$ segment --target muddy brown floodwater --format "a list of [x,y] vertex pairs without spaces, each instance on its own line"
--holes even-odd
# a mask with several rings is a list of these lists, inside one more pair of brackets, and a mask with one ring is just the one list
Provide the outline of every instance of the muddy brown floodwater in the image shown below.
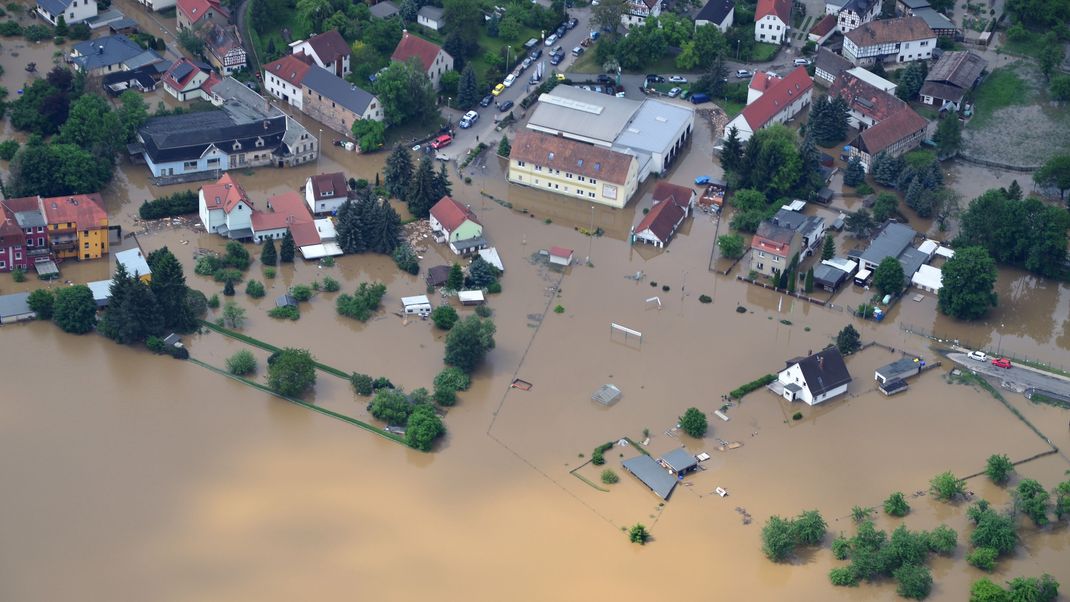
[[[945,381],[947,366],[925,373],[903,394],[887,399],[874,390],[870,374],[897,355],[875,346],[849,359],[855,380],[846,396],[816,408],[791,406],[764,390],[748,395],[724,423],[712,416],[722,394],[828,342],[850,321],[870,340],[936,360],[928,340],[904,331],[905,323],[949,334],[1064,361],[1070,347],[1067,287],[1001,271],[1001,306],[987,325],[961,326],[935,317],[931,301],[906,301],[881,325],[781,296],[707,271],[718,222],[699,214],[665,252],[629,247],[624,240],[639,211],[594,209],[594,224],[608,235],[589,239],[575,229],[591,225],[591,207],[502,183],[500,163],[491,157],[469,185],[454,183],[455,196],[474,207],[506,264],[502,294],[491,297],[498,344],[446,420],[449,432],[433,454],[418,453],[341,422],[281,401],[200,367],[114,344],[96,335],[70,337],[46,322],[0,327],[0,471],[5,491],[0,537],[0,599],[280,600],[351,597],[367,599],[567,600],[719,595],[751,600],[896,599],[893,584],[834,589],[826,575],[836,563],[827,545],[783,566],[770,563],[760,553],[759,530],[768,517],[819,508],[833,533],[853,531],[848,516],[852,505],[877,506],[891,491],[918,492],[936,472],[975,473],[992,452],[1023,460],[1051,447],[986,392]],[[443,336],[428,323],[395,317],[399,297],[424,292],[423,279],[399,273],[388,258],[367,255],[341,258],[333,269],[304,263],[281,267],[264,300],[234,297],[250,316],[244,332],[279,345],[307,347],[322,361],[345,370],[387,376],[406,390],[429,385],[442,364]],[[621,481],[600,492],[569,472],[597,480],[599,471],[584,463],[596,445],[626,436],[640,441],[646,428],[655,455],[681,446],[713,456],[664,505],[620,467],[636,451],[616,446],[605,457]],[[189,284],[212,295],[220,285],[192,273],[195,250],[221,248],[222,241],[185,226],[147,228],[135,219],[140,200],[169,192],[148,185],[144,170],[124,164],[105,196],[109,211],[149,250],[168,245],[185,265]],[[334,292],[317,294],[294,323],[267,318],[274,295],[327,274],[340,279],[346,292],[372,278],[387,283],[386,311],[364,324],[337,317]],[[966,564],[966,505],[944,505],[924,497],[910,499],[913,511],[903,522],[915,530],[947,523],[959,532],[960,547],[952,558],[934,560],[934,599],[963,600],[979,573]],[[347,176],[373,178],[384,156],[362,157],[331,147],[318,166],[236,174],[258,203],[271,194],[298,187],[314,172],[344,169]],[[1023,523],[1023,546],[1000,566],[996,580],[1045,572],[1070,582],[1066,529],[1035,530]],[[322,373],[308,401],[367,420],[366,399],[354,397],[345,381]],[[1070,446],[1066,412],[1006,395],[1059,448]],[[242,344],[208,332],[186,338],[193,357],[218,366]],[[708,137],[695,136],[695,147],[670,177],[680,183],[718,170],[710,161]],[[670,432],[678,416],[691,405],[709,414],[711,431],[702,441]],[[1018,471],[1054,487],[1070,464],[1061,453],[1025,464]],[[569,247],[592,262],[556,272],[537,260],[537,251],[553,245]],[[107,277],[109,262],[62,265],[64,279],[80,282]],[[653,541],[645,548],[628,544],[620,529],[638,521],[652,528]],[[999,505],[1010,502],[1006,491],[972,478],[968,488]],[[589,398],[605,382],[621,387],[623,397],[609,408]],[[453,260],[437,246],[426,251],[423,268]],[[611,321],[642,332],[642,342],[611,333]],[[745,444],[736,450],[717,452],[717,438]],[[534,383],[530,392],[508,388],[514,377]],[[38,285],[3,283],[4,292]],[[512,202],[513,211],[479,193]],[[754,516],[745,526],[737,507]],[[882,529],[899,523],[881,516]],[[256,263],[248,277],[263,279]]]

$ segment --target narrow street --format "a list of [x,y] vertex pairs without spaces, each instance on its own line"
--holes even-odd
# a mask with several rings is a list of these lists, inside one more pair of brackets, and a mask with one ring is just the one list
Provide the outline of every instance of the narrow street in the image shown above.
[[970,359],[963,353],[949,353],[948,358],[967,369],[973,372],[998,379],[1005,388],[1020,392],[1032,388],[1050,392],[1065,396],[1070,396],[1070,380],[1043,372],[1027,366],[1014,365],[1008,369],[996,367],[989,360],[984,362]]

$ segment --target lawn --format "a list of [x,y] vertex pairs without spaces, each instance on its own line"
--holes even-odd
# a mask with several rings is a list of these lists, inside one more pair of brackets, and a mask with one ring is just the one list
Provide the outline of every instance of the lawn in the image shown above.
[[1011,40],[1008,36],[1004,35],[1001,51],[1014,55],[1037,58],[1040,52],[1045,46],[1042,35],[1034,32],[1026,32],[1027,36],[1023,39],[1019,40]]
[[780,49],[780,46],[761,42],[757,42],[754,46],[753,50],[749,59],[743,58],[750,62],[764,62],[771,61],[776,56]]
[[[297,19],[295,10],[292,9],[280,12],[276,17],[275,27],[268,33],[262,35],[257,33],[251,26],[247,28],[250,39],[260,60],[265,62],[268,55],[267,48],[273,44],[277,52],[287,49],[288,44],[283,38],[281,34],[282,29],[289,28],[293,40],[307,38],[309,33],[306,29],[306,26]],[[250,15],[253,2],[248,2],[245,7],[246,13],[246,22],[251,23]]]
[[722,99],[718,99],[713,101],[724,110],[729,120],[733,119],[740,114],[745,107],[745,103],[740,103],[729,101]]
[[990,119],[993,113],[999,109],[1015,105],[1026,105],[1030,103],[1031,95],[1028,88],[1015,70],[1015,66],[1011,65],[994,70],[981,84],[974,93],[975,114],[970,125],[974,127],[981,127]]

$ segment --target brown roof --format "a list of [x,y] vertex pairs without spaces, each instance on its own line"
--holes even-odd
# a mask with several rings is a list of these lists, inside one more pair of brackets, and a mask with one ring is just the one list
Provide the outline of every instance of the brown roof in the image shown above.
[[444,196],[431,208],[430,213],[447,231],[452,232],[466,221],[469,220],[478,224],[480,223],[470,208],[460,203],[448,196]]
[[73,222],[80,229],[107,227],[108,223],[108,217],[103,207],[103,201],[98,193],[47,198],[42,199],[41,204],[45,212],[46,218],[49,224],[55,224]]
[[517,135],[512,144],[510,158],[587,177],[619,184],[625,183],[635,157],[631,155],[561,137],[554,136],[523,128]]
[[866,23],[847,33],[845,37],[858,46],[863,47],[900,42],[920,40],[937,37],[936,35],[923,19],[913,16],[900,18],[873,21]]
[[243,47],[236,30],[233,26],[223,27],[213,24],[209,29],[206,38],[206,44],[211,51],[219,57],[225,56],[230,50]]
[[252,227],[256,231],[284,228],[298,223],[311,222],[312,218],[305,202],[299,193],[292,191],[288,191],[272,197],[268,200],[267,205],[271,208],[271,212],[255,211],[251,217]]
[[754,132],[760,129],[787,106],[803,95],[813,87],[813,81],[808,74],[805,67],[798,67],[785,78],[777,81],[767,88],[766,92],[752,103],[743,109],[742,114]]
[[216,183],[204,185],[201,189],[208,210],[221,209],[228,214],[239,202],[243,202],[251,207],[253,206],[244,189],[230,174],[226,173]]
[[749,88],[763,93],[774,84],[782,80],[778,75],[769,73],[767,72],[759,71],[754,74],[749,83]]
[[858,137],[857,145],[872,156],[877,154],[893,145],[902,139],[907,138],[926,128],[929,122],[909,107],[905,106],[878,124],[861,132]]
[[970,51],[950,51],[944,53],[930,70],[926,78],[926,82],[935,82],[947,84],[957,87],[963,90],[970,90],[986,68],[988,62]]
[[820,37],[832,31],[837,26],[837,18],[833,15],[825,15],[810,31],[809,33]]
[[[342,172],[336,172],[328,174],[322,174],[311,176],[312,189],[315,199],[343,197],[347,195],[347,184]],[[328,194],[323,195],[324,191]]]
[[872,119],[876,122],[880,122],[897,112],[907,107],[906,103],[893,95],[883,91],[848,72],[842,72],[834,82],[829,92],[830,96],[840,96],[846,101],[850,109],[858,112]]
[[6,205],[0,205],[0,239],[5,239],[12,238],[16,240],[16,244],[20,244],[24,237],[23,229],[18,225],[13,211],[9,209]]
[[757,8],[755,14],[755,22],[759,21],[764,17],[771,14],[777,16],[786,24],[790,24],[791,0],[758,0]]
[[183,13],[191,24],[195,24],[207,13],[209,9],[214,9],[226,18],[229,18],[229,13],[218,1],[212,0],[177,0],[177,10]]
[[767,252],[773,253],[779,256],[786,257],[790,250],[790,246],[793,239],[797,234],[796,230],[775,224],[771,221],[767,220],[760,223],[756,233],[751,242],[751,247]]
[[305,75],[311,67],[311,59],[302,53],[295,55],[286,55],[277,60],[265,65],[264,70],[269,73],[299,88]]
[[316,35],[308,39],[307,42],[312,48],[323,63],[328,64],[332,63],[339,59],[350,55],[350,49],[340,33],[337,30],[333,29],[324,33]]
[[295,244],[298,248],[313,245],[320,244],[322,240],[316,227],[314,222],[310,220],[295,223],[291,225],[289,229]]
[[686,215],[685,209],[675,202],[669,201],[658,203],[647,213],[635,229],[638,234],[649,229],[651,233],[665,244],[675,228]]
[[669,201],[681,207],[686,208],[690,206],[695,191],[687,186],[683,186],[664,181],[659,181],[656,185],[653,191],[652,195],[654,203],[660,203],[664,201]]
[[415,36],[406,31],[397,46],[391,57],[392,61],[404,62],[413,57],[415,57],[419,60],[425,72],[430,69],[439,53],[442,50],[440,46],[417,36]]

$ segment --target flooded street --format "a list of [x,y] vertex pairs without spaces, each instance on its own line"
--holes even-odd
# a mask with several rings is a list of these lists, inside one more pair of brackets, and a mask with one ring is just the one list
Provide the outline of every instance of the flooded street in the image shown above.
[[[849,359],[849,394],[813,409],[758,390],[727,411],[728,423],[713,416],[723,393],[784,366],[785,360],[826,346],[848,322],[870,340],[935,361],[940,359],[914,330],[1070,365],[1070,289],[1001,268],[999,307],[984,324],[965,326],[937,316],[932,295],[917,303],[907,298],[880,324],[733,280],[708,271],[714,239],[728,227],[700,212],[665,251],[628,246],[628,232],[641,213],[636,201],[617,212],[506,184],[497,157],[471,165],[472,184],[454,181],[454,197],[472,206],[504,261],[503,293],[490,296],[498,343],[445,420],[449,433],[432,454],[418,453],[345,423],[279,400],[198,366],[115,344],[97,335],[71,336],[44,322],[1,327],[0,470],[6,493],[0,531],[0,599],[292,600],[298,598],[533,600],[735,596],[747,600],[898,600],[893,583],[834,589],[826,574],[837,562],[826,544],[839,532],[853,533],[851,506],[878,506],[891,491],[905,491],[914,511],[904,520],[879,517],[878,527],[928,529],[945,522],[960,533],[955,556],[933,560],[934,600],[964,600],[980,572],[965,564],[968,535],[965,507],[913,496],[937,473],[976,474],[993,452],[1019,460],[1048,451],[1049,445],[987,392],[946,381],[949,364],[922,374],[904,394],[886,398],[873,387],[873,370],[900,356],[875,346]],[[242,332],[276,345],[306,347],[326,365],[388,378],[407,390],[429,386],[442,365],[444,335],[428,322],[395,317],[400,297],[425,293],[424,277],[401,273],[386,256],[343,256],[331,269],[299,261],[265,280],[258,260],[245,276],[265,282],[265,298],[233,297],[249,314]],[[104,195],[110,215],[148,251],[167,245],[184,264],[189,284],[211,296],[222,286],[192,272],[195,250],[222,248],[222,240],[187,227],[147,228],[135,219],[141,201],[179,189],[150,186],[145,169],[124,164]],[[601,492],[569,471],[596,482],[601,471],[586,463],[596,445],[626,437],[639,442],[650,431],[649,451],[657,456],[680,446],[712,456],[665,504],[620,466],[635,450],[614,446],[605,457],[621,481]],[[386,283],[385,311],[363,324],[336,315],[336,293],[317,293],[294,323],[267,317],[275,295],[328,275],[341,280],[343,293],[370,279]],[[327,145],[318,165],[234,173],[256,202],[301,186],[310,174],[334,171],[373,181],[386,155],[361,156]],[[825,546],[782,566],[770,563],[760,554],[760,526],[773,514],[789,516],[814,507],[831,524]],[[1023,545],[999,566],[995,581],[1047,572],[1070,584],[1067,529],[1036,530],[1022,522]],[[367,398],[355,397],[345,380],[321,373],[310,402],[367,421]],[[1069,413],[1003,394],[1060,449],[1070,448]],[[680,184],[721,170],[710,162],[710,137],[701,130],[669,180]],[[243,344],[209,331],[186,338],[192,357],[218,367]],[[1018,472],[1053,488],[1070,464],[1063,453],[1022,464]],[[711,430],[702,441],[668,431],[690,405],[707,412]],[[79,283],[108,277],[109,261],[62,265],[63,277]],[[573,248],[580,263],[560,273],[537,258],[549,246]],[[968,480],[968,488],[1001,507],[1009,495],[981,477]],[[644,548],[629,544],[620,529],[638,522],[650,526],[654,540]],[[592,392],[609,382],[624,393],[610,408],[591,401]],[[455,260],[438,245],[426,251],[421,269]],[[611,322],[642,332],[642,341],[611,332]],[[3,279],[3,292],[40,286]],[[744,443],[737,450],[717,451],[718,439]],[[515,377],[534,384],[530,391],[509,388]],[[605,236],[582,235],[593,223]],[[754,517],[744,526],[738,507]]]

